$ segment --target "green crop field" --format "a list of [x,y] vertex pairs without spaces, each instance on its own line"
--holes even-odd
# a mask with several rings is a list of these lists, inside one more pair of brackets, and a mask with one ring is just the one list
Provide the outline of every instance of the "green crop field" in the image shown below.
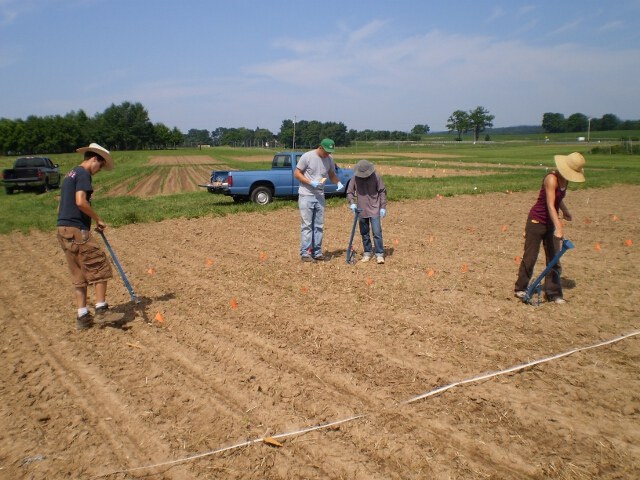
[[[587,183],[571,184],[569,189],[600,188],[618,184],[640,184],[640,156],[626,153],[608,154],[620,146],[620,138],[635,138],[636,146],[640,132],[616,132],[618,139],[608,136],[590,143],[571,141],[567,137],[554,137],[547,143],[541,135],[509,140],[473,143],[447,141],[430,136],[423,142],[359,142],[347,148],[340,148],[335,152],[336,162],[353,164],[362,158],[370,158],[375,164],[420,169],[455,169],[458,174],[451,176],[384,176],[390,201],[433,198],[437,195],[475,195],[491,192],[538,190],[545,169],[553,167],[553,156],[577,151],[585,154]],[[209,155],[214,159],[211,168],[218,164],[240,169],[268,169],[271,162],[242,162],[243,157],[270,156],[275,150],[243,148],[215,147],[207,150],[187,149],[159,151],[112,152],[117,167],[112,172],[102,172],[94,177],[95,198],[93,204],[110,226],[160,221],[164,219],[181,217],[190,218],[227,215],[247,211],[268,211],[280,208],[298,208],[295,201],[279,199],[264,208],[250,203],[235,204],[230,197],[209,194],[206,190],[145,197],[104,195],[117,185],[134,182],[151,174],[160,167],[148,164],[149,157]],[[48,231],[55,228],[59,191],[55,190],[42,194],[24,192],[6,195],[3,190],[0,194],[0,234],[35,229]],[[59,164],[64,174],[80,162],[80,154],[49,155],[53,161]],[[11,166],[15,157],[0,157],[0,166],[5,169]],[[328,200],[328,206],[341,205],[344,199],[336,198]],[[598,153],[591,153],[596,146]]]

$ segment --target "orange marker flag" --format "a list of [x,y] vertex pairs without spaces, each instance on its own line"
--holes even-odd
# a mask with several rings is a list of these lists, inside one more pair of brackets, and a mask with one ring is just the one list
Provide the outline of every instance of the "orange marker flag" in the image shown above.
[[611,218],[612,220],[613,221],[618,221],[619,219],[619,217],[618,216],[614,214],[614,216],[613,214]]
[[302,286],[300,290],[301,294],[307,294],[308,290],[308,287],[304,286]]
[[156,272],[157,271],[153,268],[149,268],[147,271],[148,274],[150,275],[154,275]]
[[625,241],[625,245],[629,247],[630,247],[634,244],[633,243],[631,239],[628,239]]
[[268,257],[268,256],[266,252],[261,252],[259,256],[260,260],[263,261],[267,259]]
[[399,244],[399,240],[397,239],[393,239],[393,244],[394,246],[398,246]]
[[591,220],[587,217],[585,217],[584,220],[584,224],[587,225],[591,223]]
[[435,241],[435,237],[434,235],[430,235],[428,238],[428,243],[431,244]]
[[598,242],[597,242],[594,247],[596,251],[600,252],[602,249],[601,244]]
[[508,226],[506,225],[502,225],[501,230],[501,232],[506,232],[508,230]]
[[236,309],[238,306],[237,302],[235,298],[236,297],[232,297],[230,304],[230,305],[232,309]]
[[163,323],[164,321],[164,317],[161,312],[157,312],[155,316],[155,320],[160,323]]
[[433,277],[435,275],[435,271],[432,269],[428,269],[426,273],[428,277]]
[[522,259],[518,256],[516,256],[515,255],[514,260],[516,264],[520,264],[521,260]]
[[209,267],[213,265],[213,260],[209,258],[206,261],[206,266]]
[[367,278],[366,281],[367,286],[371,286],[373,284],[373,280],[371,278]]
[[467,273],[468,271],[468,265],[465,263],[463,263],[461,267],[461,272],[463,273]]

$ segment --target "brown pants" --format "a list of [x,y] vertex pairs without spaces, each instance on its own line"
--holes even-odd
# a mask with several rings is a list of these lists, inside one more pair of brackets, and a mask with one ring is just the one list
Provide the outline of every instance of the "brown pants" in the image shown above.
[[81,230],[75,227],[58,227],[57,236],[59,242],[64,252],[72,279],[72,282],[75,287],[83,287],[108,280],[113,276],[111,266],[105,254],[92,236],[90,230]]
[[[562,240],[554,236],[554,226],[540,223],[528,218],[525,230],[525,241],[523,257],[519,267],[518,276],[515,286],[515,291],[526,291],[530,282],[536,262],[538,257],[541,243],[544,247],[545,255],[547,264],[552,260],[557,252],[561,247]],[[545,278],[544,285],[544,291],[547,298],[563,297],[561,282],[561,266],[559,261],[548,273]]]

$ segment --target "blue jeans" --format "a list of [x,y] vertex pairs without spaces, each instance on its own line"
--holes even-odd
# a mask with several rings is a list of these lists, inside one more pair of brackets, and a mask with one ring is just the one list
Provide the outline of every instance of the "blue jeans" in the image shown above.
[[301,218],[300,253],[301,256],[310,256],[314,257],[322,255],[322,246],[324,222],[325,201],[324,196],[299,195],[299,207]]
[[372,247],[370,231],[371,229],[373,233],[374,245],[374,252],[376,256],[384,256],[384,252],[381,221],[380,216],[367,218],[359,218],[359,227],[362,238],[364,251],[364,255],[372,255]]

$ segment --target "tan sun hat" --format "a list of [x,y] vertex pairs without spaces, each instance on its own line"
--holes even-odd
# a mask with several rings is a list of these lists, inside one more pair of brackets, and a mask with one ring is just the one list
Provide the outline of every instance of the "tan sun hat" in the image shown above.
[[571,182],[585,182],[585,177],[583,171],[586,162],[583,156],[579,152],[574,152],[568,155],[555,155],[554,160],[560,174],[567,180]]
[[373,174],[375,170],[375,165],[366,159],[362,159],[355,165],[354,170],[354,175],[359,178],[366,178]]
[[106,162],[104,166],[105,170],[112,170],[114,165],[113,159],[112,158],[110,152],[98,144],[96,143],[92,143],[87,147],[82,147],[75,150],[80,153],[84,153],[88,151],[95,153],[101,156]]

